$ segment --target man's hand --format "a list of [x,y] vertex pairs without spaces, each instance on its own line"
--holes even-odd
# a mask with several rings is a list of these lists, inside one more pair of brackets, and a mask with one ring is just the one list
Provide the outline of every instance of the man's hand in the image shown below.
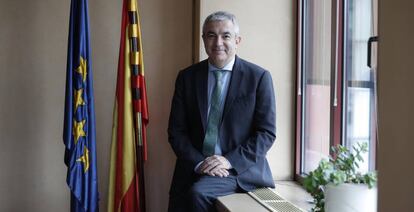
[[224,157],[219,155],[212,155],[214,156],[207,157],[202,163],[198,169],[198,172],[212,176],[227,177],[229,174],[228,169],[230,169],[231,165],[229,161]]

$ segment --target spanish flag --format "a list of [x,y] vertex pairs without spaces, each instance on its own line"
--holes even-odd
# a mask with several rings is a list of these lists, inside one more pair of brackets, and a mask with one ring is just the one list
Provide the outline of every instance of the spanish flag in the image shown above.
[[111,151],[110,174],[108,205],[108,212],[125,212],[129,211],[140,212],[145,212],[145,207],[144,171],[143,164],[147,157],[146,146],[146,128],[149,119],[144,76],[144,69],[140,25],[137,8],[137,4],[136,0],[124,0],[122,13],[121,36],[118,66],[116,93],[113,116],[113,126]]
[[99,208],[98,203],[99,199],[98,192],[97,160],[96,147],[95,120],[92,70],[91,65],[89,34],[88,5],[87,0],[72,0],[71,4],[68,43],[66,82],[65,108],[63,138],[65,146],[65,156],[64,160],[67,167],[67,176],[66,180],[71,192],[71,212],[97,212]]

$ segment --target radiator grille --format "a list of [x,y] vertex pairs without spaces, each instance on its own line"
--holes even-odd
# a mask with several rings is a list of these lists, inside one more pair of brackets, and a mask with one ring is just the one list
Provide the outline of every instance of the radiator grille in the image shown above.
[[262,189],[257,189],[252,192],[247,193],[265,207],[269,210],[275,212],[305,212],[305,210],[303,210],[294,205],[283,198],[276,193],[272,190],[268,188],[260,188]]

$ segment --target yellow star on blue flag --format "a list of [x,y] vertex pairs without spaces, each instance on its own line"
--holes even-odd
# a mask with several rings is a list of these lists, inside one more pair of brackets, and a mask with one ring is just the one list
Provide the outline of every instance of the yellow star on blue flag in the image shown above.
[[85,103],[82,96],[83,90],[84,89],[80,89],[76,90],[75,88],[74,94],[75,92],[74,96],[75,94],[74,98],[75,104],[75,112],[78,108],[78,106],[83,105],[85,105]]
[[76,145],[79,140],[80,137],[85,136],[86,136],[86,134],[84,130],[84,127],[86,120],[81,120],[83,121],[77,122],[75,119],[73,122],[73,134],[75,145]]
[[87,66],[86,61],[81,55],[80,59],[79,66],[74,70],[78,73],[82,75],[82,81],[85,81],[86,80],[87,70]]
[[84,163],[83,164],[85,174],[88,171],[89,167],[89,151],[85,145],[84,148],[83,155],[75,161],[80,162]]

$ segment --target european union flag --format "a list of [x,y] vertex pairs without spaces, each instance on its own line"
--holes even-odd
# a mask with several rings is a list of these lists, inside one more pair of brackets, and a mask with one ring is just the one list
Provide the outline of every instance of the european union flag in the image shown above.
[[67,174],[67,183],[71,191],[71,211],[82,212],[93,212],[98,211],[98,185],[96,151],[95,119],[94,108],[93,85],[90,55],[89,32],[88,4],[87,0],[72,0],[71,3],[68,44],[66,86],[64,128],[63,139],[66,147],[65,152],[65,163],[68,169]]

